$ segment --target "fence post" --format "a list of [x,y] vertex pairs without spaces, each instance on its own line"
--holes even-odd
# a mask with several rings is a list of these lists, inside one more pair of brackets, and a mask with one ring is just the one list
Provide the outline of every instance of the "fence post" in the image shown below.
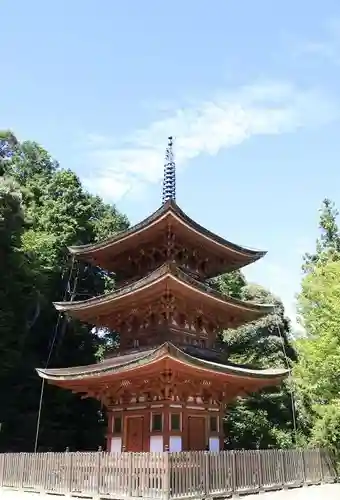
[[258,477],[258,487],[259,491],[262,491],[263,489],[263,482],[262,463],[262,459],[261,450],[257,450],[257,459]]
[[300,450],[301,456],[302,469],[303,481],[303,485],[305,485],[307,481],[306,467],[305,458],[304,450]]
[[99,495],[101,490],[101,471],[102,455],[102,451],[101,447],[100,447],[97,453],[97,481],[96,490],[97,495]]
[[[42,482],[40,490],[43,492],[49,489],[50,489],[51,484],[50,486],[49,477],[51,464],[55,463],[53,459],[55,455],[51,452],[47,452],[45,461],[42,457],[41,461],[42,465],[41,466],[41,476]],[[38,455],[35,456],[38,458]]]
[[323,469],[322,462],[322,458],[321,449],[319,448],[318,447],[317,452],[319,465],[320,471],[320,481],[322,484],[324,480]]
[[280,459],[281,464],[282,480],[282,485],[284,489],[287,487],[287,483],[285,457],[285,452],[284,450],[280,450],[280,454],[281,460]]
[[19,484],[19,488],[22,489],[23,489],[24,485],[24,481],[25,463],[25,453],[20,453],[20,458],[19,467],[20,473],[19,478],[20,476]]
[[171,459],[170,454],[168,451],[164,451],[166,452],[163,452],[163,487],[162,487],[164,500],[169,500],[169,499],[171,495],[170,489],[171,485]]
[[231,477],[232,493],[235,495],[237,492],[238,487],[237,482],[237,474],[236,457],[236,453],[233,449],[229,452],[231,456]]
[[73,454],[69,452],[69,451],[68,447],[65,452],[65,458],[66,472],[65,476],[66,481],[65,488],[65,494],[69,494],[72,492],[73,476],[72,470],[73,462],[72,456]]
[[1,453],[0,456],[0,487],[4,486],[4,481],[5,463],[6,455],[5,453]]
[[205,495],[205,496],[209,496],[210,490],[210,453],[205,451],[204,453],[203,451],[203,463],[204,467],[203,476],[203,491]]
[[131,497],[132,495],[132,483],[134,479],[133,462],[133,453],[129,452],[128,455],[128,496]]

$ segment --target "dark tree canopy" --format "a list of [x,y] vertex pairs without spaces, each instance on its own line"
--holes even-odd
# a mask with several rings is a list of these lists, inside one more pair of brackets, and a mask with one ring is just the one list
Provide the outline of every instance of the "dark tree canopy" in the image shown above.
[[[107,236],[128,226],[128,221],[114,206],[108,205],[85,191],[76,175],[69,170],[63,170],[41,146],[31,142],[18,143],[13,134],[3,132],[0,136],[1,168],[0,187],[0,229],[1,273],[0,298],[2,307],[0,313],[0,395],[2,403],[0,410],[1,433],[0,448],[15,451],[32,451],[34,444],[41,383],[34,370],[37,366],[44,366],[48,358],[57,323],[57,314],[51,302],[64,299],[65,293],[70,294],[77,274],[77,293],[79,297],[95,295],[105,290],[106,277],[97,270],[81,265],[75,265],[68,284],[71,265],[66,249],[66,245],[87,243]],[[69,392],[46,386],[43,403],[39,444],[42,449],[62,450],[69,446],[75,449],[94,449],[103,444],[104,434],[101,410],[95,401],[84,401]],[[95,362],[97,353],[103,340],[93,333],[91,327],[61,318],[50,362],[52,366],[80,365]]]

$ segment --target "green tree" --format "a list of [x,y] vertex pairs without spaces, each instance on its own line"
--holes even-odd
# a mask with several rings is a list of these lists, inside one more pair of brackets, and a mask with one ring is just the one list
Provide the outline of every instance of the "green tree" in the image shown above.
[[[24,344],[29,324],[30,311],[35,300],[35,289],[29,283],[36,278],[34,268],[20,248],[22,235],[24,230],[25,224],[21,193],[16,184],[9,179],[0,178],[0,271],[1,275],[0,296],[1,309],[0,320],[0,352],[4,354],[1,366],[1,374],[6,375],[10,369],[18,363],[23,354]],[[16,314],[19,309],[21,311],[20,315]]]
[[[295,411],[289,385],[286,381],[282,386],[265,389],[259,393],[251,395],[246,398],[239,398],[227,411],[225,427],[227,439],[227,446],[231,448],[256,448],[291,447],[294,442],[294,421]],[[279,367],[291,367],[293,362],[296,358],[296,353],[293,347],[289,321],[285,316],[282,302],[265,289],[257,285],[248,285],[242,288],[241,299],[260,303],[273,304],[275,308],[274,312],[260,320],[243,326],[235,330],[225,331],[224,338],[230,361],[258,368]]]
[[306,253],[304,257],[303,270],[307,273],[312,271],[315,265],[321,262],[325,262],[330,259],[335,260],[339,260],[340,256],[340,233],[337,220],[339,213],[334,203],[328,199],[325,198],[319,211],[320,215],[319,220],[319,227],[321,234],[316,243],[316,250],[314,254]]
[[[22,211],[22,221],[10,236],[9,230],[4,231],[8,244],[8,255],[20,257],[23,261],[13,260],[13,265],[5,269],[4,292],[13,299],[8,301],[8,308],[0,310],[0,325],[6,325],[6,329],[1,329],[0,372],[2,404],[0,418],[2,425],[0,448],[8,450],[31,451],[34,445],[41,384],[35,372],[35,367],[44,366],[51,351],[50,366],[80,365],[95,362],[97,352],[104,340],[98,337],[89,325],[80,325],[77,321],[61,318],[57,331],[58,316],[51,302],[69,298],[75,292],[77,297],[82,298],[103,292],[109,278],[100,270],[81,264],[73,266],[68,256],[67,246],[92,242],[128,227],[128,220],[113,207],[86,192],[75,174],[68,170],[62,170],[46,151],[37,144],[30,142],[19,143],[14,137],[3,134],[3,145],[2,180],[5,186],[14,182],[17,190],[1,202],[2,211],[6,216],[6,227],[12,226]],[[104,430],[100,425],[102,417],[99,405],[94,401],[83,401],[72,393],[50,386],[45,386],[43,401],[39,444],[42,449],[52,448],[61,450],[68,446],[77,449],[93,449],[103,444]],[[15,345],[12,351],[21,358],[9,363],[8,351],[21,337],[26,338],[19,351]],[[26,290],[18,289],[19,278],[11,279],[14,273],[19,273]],[[7,321],[9,312],[13,315],[13,324]],[[8,365],[7,374],[4,368]]]
[[6,163],[12,156],[16,150],[18,142],[16,138],[12,132],[7,130],[4,131],[0,130],[0,175],[4,174]]
[[307,335],[296,342],[299,354],[299,361],[296,365],[294,372],[295,380],[300,399],[308,410],[308,414],[311,443],[329,447],[336,451],[340,459],[338,436],[340,432],[340,402],[339,391],[340,369],[340,335],[339,331],[340,311],[340,261],[334,261],[332,259],[327,262],[320,261],[308,275],[303,279],[301,292],[299,298],[300,312]]
[[[29,259],[21,249],[21,242],[26,224],[20,188],[14,181],[8,178],[0,177],[0,273],[1,277],[0,286],[0,395],[2,402],[0,409],[0,421],[2,425],[2,430],[0,444],[6,440],[6,434],[11,424],[11,418],[17,410],[17,403],[14,397],[15,388],[13,386],[15,375],[21,371],[21,367],[25,365],[27,349],[29,342],[30,327],[37,297],[37,289],[36,285],[39,281],[39,275],[33,259]],[[16,398],[20,398],[21,394],[16,392]]]
[[339,463],[340,459],[340,399],[336,398],[330,403],[323,406],[317,406],[316,411],[317,418],[315,420],[311,433],[310,444],[327,449],[332,451],[338,463]]
[[[259,303],[273,304],[275,308],[273,313],[258,321],[247,324],[234,330],[228,330],[221,333],[220,344],[227,361],[256,368],[283,367],[292,366],[292,362],[296,360],[296,353],[293,347],[289,321],[285,316],[282,302],[261,286],[248,284],[241,272],[233,272],[214,279],[212,285],[222,293],[244,300]],[[257,394],[249,395],[245,398],[239,398],[226,408],[226,416],[224,426],[227,448],[253,448],[286,447],[292,446],[295,438],[293,417],[295,408],[292,407],[291,389],[286,382],[282,387],[266,389]]]
[[231,296],[235,298],[241,298],[242,289],[246,284],[246,279],[241,271],[237,270],[232,272],[223,274],[208,280],[208,284],[214,289],[223,294]]
[[340,315],[339,297],[340,261],[340,231],[337,223],[338,211],[334,203],[327,199],[323,203],[320,212],[319,227],[321,234],[316,243],[316,250],[314,254],[307,254],[304,259],[303,268],[305,272],[298,301],[300,317],[306,333],[305,337],[297,340],[296,344],[299,355],[299,360],[294,369],[294,375],[297,397],[304,414],[306,433],[310,443],[332,448],[340,460],[338,435],[340,431],[339,395],[338,390],[340,351],[340,338],[338,330]]
[[283,304],[278,298],[272,295],[269,291],[258,285],[244,285],[240,292],[240,298],[243,300],[253,302],[260,304],[272,304],[274,307],[274,312],[255,322],[249,323],[237,329],[224,332],[224,341],[226,342],[230,360],[237,363],[245,363],[260,367],[277,366],[286,366],[296,359],[296,354],[292,344],[291,330],[289,319],[285,316]]
[[331,262],[317,265],[313,272],[304,278],[299,299],[300,311],[303,319],[303,323],[307,333],[307,337],[299,340],[297,344],[299,349],[300,359],[296,369],[296,374],[300,376],[300,381],[316,403],[321,404],[328,403],[339,394],[338,382],[340,375],[340,334],[339,330],[340,312],[340,262]]

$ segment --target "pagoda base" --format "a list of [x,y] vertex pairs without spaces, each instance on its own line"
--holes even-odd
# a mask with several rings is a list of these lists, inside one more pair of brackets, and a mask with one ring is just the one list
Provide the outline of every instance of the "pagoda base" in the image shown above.
[[151,403],[147,405],[137,404],[111,409],[109,413],[109,431],[107,435],[107,451],[114,453],[125,452],[159,452],[168,451],[172,452],[189,451],[220,451],[223,447],[223,439],[222,416],[220,405],[213,405],[209,406],[198,401],[199,398],[188,398],[193,400],[185,404],[168,401]]

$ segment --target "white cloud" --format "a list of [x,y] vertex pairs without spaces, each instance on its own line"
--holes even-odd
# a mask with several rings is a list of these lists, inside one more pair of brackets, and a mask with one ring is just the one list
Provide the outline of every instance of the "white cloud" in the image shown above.
[[134,131],[127,137],[112,142],[109,138],[93,133],[88,136],[89,157],[88,162],[96,166],[95,176],[83,179],[89,189],[109,200],[116,200],[129,193],[134,195],[148,184],[159,182],[162,177],[164,152],[168,135],[174,135],[176,139],[176,163],[180,168],[201,154],[216,155],[220,150],[238,145],[252,136],[261,135],[273,135],[291,132],[301,127],[314,125],[331,119],[334,114],[334,106],[325,97],[315,90],[300,90],[289,84],[273,82],[243,87],[234,92],[223,92],[213,99],[209,99],[194,106],[181,108],[169,113],[168,117],[149,124],[142,129]]

